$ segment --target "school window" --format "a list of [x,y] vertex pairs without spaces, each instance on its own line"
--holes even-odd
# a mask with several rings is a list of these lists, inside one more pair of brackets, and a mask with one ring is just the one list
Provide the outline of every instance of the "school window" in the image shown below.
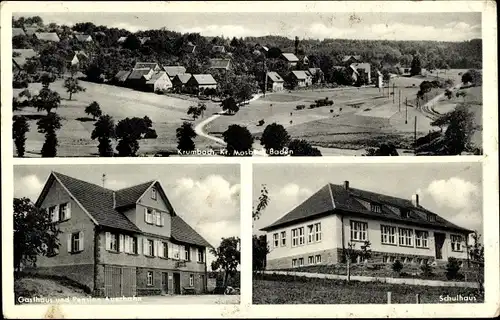
[[170,257],[168,255],[168,243],[166,242],[162,242],[163,257],[166,258]]
[[292,267],[297,267],[297,259],[292,259]]
[[75,232],[77,233],[72,233],[71,238],[71,252],[74,253],[78,252],[83,250],[83,247],[81,241],[82,243],[83,239],[81,239],[82,235],[80,232]]
[[273,243],[275,248],[279,246],[279,235],[278,233],[274,233],[273,236]]
[[189,261],[190,261],[190,247],[188,246],[184,246],[184,260]]
[[152,188],[151,198],[154,200],[157,200],[157,190],[154,188]]
[[69,219],[70,217],[69,207],[69,203],[66,203],[59,205],[59,221],[64,221]]
[[318,264],[322,262],[321,255],[316,255],[315,258],[315,263]]
[[309,256],[308,259],[308,263],[309,265],[314,264],[314,256]]
[[298,233],[298,228],[294,228],[296,229],[292,229],[292,247],[294,247],[298,246],[299,241],[298,238],[299,231]]
[[381,225],[381,240],[382,244],[396,244],[396,227]]
[[321,241],[322,236],[321,233],[321,223],[317,223],[315,224],[314,225],[315,237],[315,241],[317,242]]
[[299,258],[298,261],[299,267],[302,267],[304,264],[304,258]]
[[462,251],[462,237],[459,235],[451,235],[451,245],[452,251]]
[[199,248],[198,249],[198,262],[204,262],[204,258],[203,249]]
[[299,245],[303,245],[305,242],[305,240],[304,227],[300,227],[299,229],[298,227],[299,237]]
[[381,205],[377,204],[371,203],[371,211],[376,213],[380,213],[382,212],[381,207]]
[[154,256],[154,241],[148,239],[147,242],[147,252],[146,254],[150,256]]
[[399,228],[399,245],[402,246],[413,246],[413,230],[411,229],[403,228]]
[[363,222],[355,221],[350,220],[351,230],[351,240],[360,241],[364,241],[368,240],[367,233],[367,223]]
[[118,252],[118,243],[119,241],[118,236],[119,238],[118,234],[113,233],[109,232],[106,232],[106,249],[109,251]]
[[428,232],[426,231],[415,230],[415,241],[416,247],[423,248],[428,248]]
[[189,279],[189,286],[193,287],[194,285],[194,275],[192,274],[190,274]]
[[314,225],[309,225],[307,226],[308,232],[308,243],[310,243],[314,242]]
[[281,234],[281,246],[284,247],[286,246],[286,231],[282,231]]
[[148,208],[146,208],[145,211],[145,222],[151,224],[153,224],[153,210],[152,210]]
[[148,286],[152,286],[153,284],[153,273],[152,271],[148,271],[147,274],[147,284]]

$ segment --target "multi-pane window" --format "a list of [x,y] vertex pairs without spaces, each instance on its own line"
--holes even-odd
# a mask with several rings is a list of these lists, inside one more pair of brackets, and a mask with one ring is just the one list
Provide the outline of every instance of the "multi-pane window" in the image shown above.
[[127,253],[133,254],[137,254],[138,253],[137,242],[137,238],[132,236],[125,235],[124,240],[124,251]]
[[152,286],[153,284],[153,273],[152,271],[148,271],[147,274],[147,284],[148,286]]
[[315,258],[315,263],[318,264],[322,262],[321,257],[321,255],[316,255]]
[[118,234],[113,233],[109,232],[106,232],[106,249],[109,251],[118,252],[118,242],[119,242],[118,238],[119,238]]
[[189,286],[193,287],[194,285],[194,275],[192,274],[190,274],[189,279]]
[[367,223],[363,222],[355,221],[350,220],[351,230],[350,229],[351,236],[351,240],[360,241],[364,241],[368,240],[367,233]]
[[145,211],[145,222],[151,224],[153,224],[153,210],[148,208],[146,208]]
[[304,258],[299,258],[298,261],[299,267],[302,267],[304,264]]
[[278,233],[274,233],[273,236],[273,244],[275,248],[279,246],[279,235]]
[[297,267],[298,266],[297,263],[297,259],[292,259],[292,267]]
[[184,260],[189,261],[190,261],[190,247],[188,246],[184,246]]
[[305,242],[305,240],[304,227],[300,227],[299,229],[298,227],[299,235],[299,245],[303,245]]
[[163,256],[164,258],[168,258],[169,257],[168,254],[169,254],[168,249],[168,242],[162,242]]
[[451,245],[452,251],[462,251],[462,236],[458,235],[451,235]]
[[299,243],[298,236],[299,233],[298,228],[296,228],[291,230],[292,236],[292,247],[294,247],[298,246]]
[[203,249],[199,248],[198,249],[198,262],[204,262],[204,258]]
[[428,232],[426,231],[416,230],[415,233],[415,241],[416,247],[423,248],[428,248]]
[[154,256],[154,241],[148,239],[147,242],[147,248],[146,246],[147,252],[145,254],[150,256]]
[[376,213],[380,213],[382,212],[381,207],[381,205],[379,204],[371,203],[371,211]]
[[48,208],[48,210],[49,216],[52,222],[57,222],[59,220],[59,216],[57,212],[56,211],[56,206],[52,206]]
[[436,216],[432,214],[427,214],[427,220],[430,222],[435,222],[436,220]]
[[152,188],[151,197],[154,201],[155,200],[157,199],[157,190],[154,188]]
[[80,232],[76,232],[71,234],[71,252],[73,253],[78,252],[83,250],[83,242],[82,236],[84,235]]
[[314,256],[309,256],[308,259],[308,263],[309,265],[314,264]]
[[286,231],[282,231],[280,235],[281,235],[281,246],[284,247],[286,246]]
[[162,225],[161,212],[157,211],[154,211],[155,216],[156,220],[155,222],[157,226],[161,226]]
[[392,244],[396,245],[396,227],[381,225],[381,242],[384,244]]
[[403,228],[399,228],[399,245],[402,246],[413,246],[413,230],[411,229]]
[[314,225],[309,225],[307,226],[308,234],[308,243],[310,243],[314,242]]
[[321,241],[321,223],[316,223],[307,226],[308,232],[308,243],[318,242]]
[[321,241],[322,236],[321,233],[321,223],[317,223],[314,225],[315,233],[315,241],[317,242]]
[[69,205],[68,203],[64,203],[64,204],[59,205],[59,221],[63,221],[69,219]]

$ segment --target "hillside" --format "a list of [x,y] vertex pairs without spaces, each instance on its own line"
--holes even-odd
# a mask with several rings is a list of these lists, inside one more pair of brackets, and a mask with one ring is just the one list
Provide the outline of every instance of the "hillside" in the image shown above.
[[54,298],[81,297],[86,297],[87,295],[84,290],[70,284],[66,281],[46,278],[41,278],[34,276],[27,276],[15,280],[14,283],[15,304],[26,303],[32,303],[29,301],[35,297]]

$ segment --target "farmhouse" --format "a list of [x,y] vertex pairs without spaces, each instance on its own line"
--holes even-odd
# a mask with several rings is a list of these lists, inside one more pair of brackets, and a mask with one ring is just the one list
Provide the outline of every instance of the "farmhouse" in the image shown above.
[[85,52],[80,50],[81,51],[75,51],[74,54],[69,56],[68,59],[71,66],[79,65],[82,62],[89,59],[88,55]]
[[411,72],[411,68],[410,67],[402,66],[398,68],[399,72],[401,76],[410,76]]
[[12,37],[19,36],[26,36],[26,35],[23,29],[21,28],[12,28]]
[[172,83],[170,79],[165,71],[161,71],[154,73],[147,81],[146,79],[145,86],[146,91],[154,92],[158,92],[158,91],[162,92],[172,88]]
[[182,51],[189,54],[194,54],[196,50],[196,45],[190,42],[187,43],[187,44],[182,47]]
[[295,67],[299,61],[299,59],[295,54],[291,53],[282,53],[281,58],[285,60],[289,65],[291,67]]
[[347,56],[343,56],[342,61],[343,64],[346,65],[350,65],[354,63],[358,63],[363,61],[360,60],[362,59],[360,55],[345,55]]
[[227,71],[231,68],[231,60],[229,59],[221,59],[217,58],[215,59],[210,59],[210,69],[224,70]]
[[267,257],[267,268],[272,269],[288,268],[316,264],[335,264],[342,261],[343,249],[354,243],[357,250],[367,241],[371,242],[372,260],[384,263],[393,262],[397,259],[405,263],[443,262],[451,256],[463,261],[467,258],[467,238],[471,231],[453,224],[420,205],[418,195],[409,200],[352,188],[346,180],[343,185],[327,184],[298,206],[272,224],[262,229],[267,232],[267,236],[271,249]]
[[360,75],[357,69],[352,65],[350,65],[347,69],[348,72],[350,76],[353,85],[354,84],[357,82],[357,81]]
[[219,53],[225,53],[226,51],[224,46],[222,46],[214,45],[212,48],[212,52]]
[[180,93],[185,91],[186,89],[186,85],[189,80],[192,76],[192,75],[188,73],[186,74],[177,74],[172,80],[172,84],[175,91],[176,92]]
[[113,78],[113,82],[119,85],[124,85],[131,72],[131,71],[124,70],[120,70]]
[[367,84],[370,84],[371,82],[371,67],[369,63],[354,63],[350,65],[358,71],[358,73],[364,73],[365,80],[366,78],[367,80]]
[[177,75],[179,74],[183,74],[186,72],[186,68],[182,66],[164,66],[163,68],[171,80]]
[[36,267],[30,267],[27,271],[67,277],[88,287],[94,296],[114,297],[171,294],[182,294],[188,290],[198,293],[206,293],[206,249],[211,245],[181,218],[177,214],[170,203],[160,182],[151,181],[119,190],[112,190],[58,173],[52,171],[36,203],[39,208],[45,209],[61,232],[59,236],[60,244],[59,249],[54,250],[47,256],[39,256]]
[[23,69],[24,66],[29,59],[37,57],[37,52],[32,49],[13,49],[13,63],[15,67],[19,69]]
[[268,72],[267,75],[267,90],[275,92],[276,91],[282,91],[284,88],[284,79],[276,72]]
[[161,68],[158,63],[152,62],[136,62],[136,63],[133,68],[134,69],[143,69],[147,68],[151,69],[156,72],[159,71],[161,71]]
[[56,33],[48,33],[44,32],[38,33],[39,32],[35,33],[35,37],[39,40],[44,41],[57,42],[61,41]]
[[137,68],[132,70],[126,81],[125,85],[129,87],[139,89],[144,87],[146,81],[150,79],[153,74],[155,73],[154,69],[150,68]]
[[93,40],[91,36],[87,34],[76,34],[74,35],[75,39],[76,39],[81,42],[93,42]]
[[187,82],[185,86],[188,92],[195,93],[200,93],[204,90],[209,89],[216,89],[217,87],[217,83],[216,81],[211,74],[193,74]]
[[316,79],[316,83],[322,83],[324,80],[324,75],[323,71],[319,68],[309,68],[308,70],[312,77]]
[[308,86],[312,84],[312,77],[308,72],[301,70],[295,70],[297,71],[293,71],[290,73],[290,77],[292,77],[296,79],[298,84],[297,83],[298,87],[303,87]]

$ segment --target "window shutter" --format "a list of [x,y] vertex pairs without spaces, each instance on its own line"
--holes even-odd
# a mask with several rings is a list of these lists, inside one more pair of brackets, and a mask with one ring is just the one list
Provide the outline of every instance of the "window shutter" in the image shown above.
[[118,246],[119,252],[123,252],[124,250],[124,236],[125,235],[121,234],[119,236],[119,241]]
[[106,237],[105,235],[106,239],[106,250],[110,250],[111,244],[111,233],[109,232],[107,232],[105,233]]
[[66,205],[66,214],[65,219],[70,219],[71,217],[71,202],[68,202]]
[[161,215],[161,224],[159,225],[164,226],[165,224],[165,215]]
[[149,255],[151,253],[148,250],[148,242],[147,238],[143,238],[143,251],[145,255]]
[[70,234],[72,233],[68,234],[67,241],[67,251],[71,253],[73,251],[71,249],[72,245],[71,247],[72,234]]
[[173,258],[173,246],[171,242],[168,242],[168,254],[167,258]]
[[58,206],[55,206],[52,214],[52,222],[57,222],[58,220]]
[[148,217],[147,219],[148,213],[148,209],[146,208],[144,208],[144,216],[145,222],[148,222]]
[[79,250],[82,251],[84,250],[84,232],[82,231],[80,232],[79,233]]
[[131,249],[130,251],[130,245],[131,237],[127,235],[124,238],[124,250],[126,253],[130,253]]
[[156,218],[155,216],[156,220],[155,223],[157,226],[161,226],[161,217],[162,217],[161,213],[162,212],[156,211]]
[[137,244],[137,254],[141,254],[142,249],[141,242],[143,238],[142,237],[138,237],[136,238]]

